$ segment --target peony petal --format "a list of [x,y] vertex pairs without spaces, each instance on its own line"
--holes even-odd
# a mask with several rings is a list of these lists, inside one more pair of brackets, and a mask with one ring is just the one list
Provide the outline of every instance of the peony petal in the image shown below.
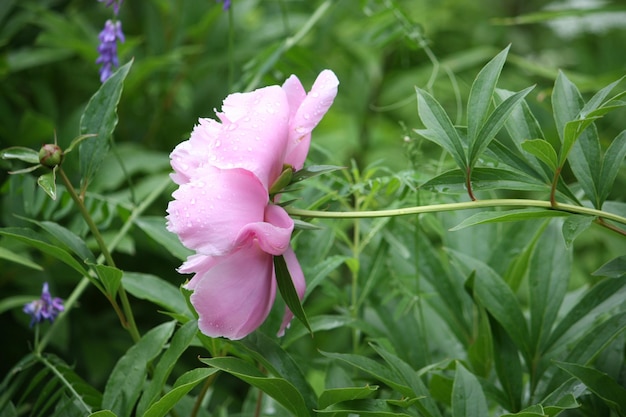
[[290,240],[294,225],[293,221],[282,207],[274,205],[268,205],[265,209],[264,221],[246,225],[242,230],[237,238],[236,246],[242,246],[253,238],[264,252],[274,255],[282,255],[289,247]]
[[[300,300],[302,300],[304,296],[306,288],[306,284],[303,272],[294,252],[290,247],[283,255],[295,288]],[[293,317],[293,314],[290,309],[286,306],[281,327],[277,335],[280,337],[284,335],[285,330],[289,325]]]
[[290,111],[289,114],[289,120],[293,120],[296,114],[299,107],[306,97],[306,92],[303,86],[300,81],[295,75],[291,75],[283,84],[282,88],[286,95]]
[[333,72],[329,70],[324,70],[319,75],[314,83],[310,92],[302,102],[299,107],[294,117],[290,120],[289,127],[289,136],[285,163],[293,166],[296,171],[303,167],[310,144],[311,132],[317,125],[332,104],[337,93],[337,89],[339,82],[337,78]]
[[210,158],[212,144],[216,142],[219,138],[221,129],[221,125],[214,120],[201,118],[198,125],[194,127],[189,140],[181,142],[170,154],[171,164],[175,172],[171,176],[172,180],[179,185],[189,182],[191,178],[195,175],[197,170],[207,164]]
[[222,169],[242,168],[253,172],[267,189],[281,173],[288,139],[289,106],[285,93],[280,86],[270,86],[247,93],[239,93],[228,95],[223,104],[223,113],[217,113],[223,123],[219,138],[211,144],[209,163]]
[[190,299],[199,316],[198,326],[202,333],[210,337],[226,337],[234,340],[241,339],[259,327],[268,316],[275,298],[276,288],[272,257],[264,252],[256,245],[252,244],[233,253],[221,259],[211,268],[202,272],[202,276],[198,279]]
[[194,290],[202,275],[214,266],[221,259],[218,257],[213,257],[200,254],[195,254],[188,257],[188,259],[179,267],[177,271],[182,274],[188,274],[193,273],[195,274],[192,279],[185,283],[184,287],[190,290]]
[[[224,255],[234,248],[238,236],[243,228],[250,223],[263,222],[268,201],[267,192],[256,177],[251,172],[241,169],[223,170],[208,166],[198,170],[193,180],[180,186],[173,194],[174,200],[168,204],[167,229],[178,235],[183,245],[204,255],[217,256]],[[241,239],[238,244],[242,244]]]

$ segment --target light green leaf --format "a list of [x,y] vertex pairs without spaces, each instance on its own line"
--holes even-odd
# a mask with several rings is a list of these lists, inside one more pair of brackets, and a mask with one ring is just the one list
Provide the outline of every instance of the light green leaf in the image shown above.
[[37,182],[40,187],[49,195],[52,200],[56,200],[57,194],[56,189],[55,176],[57,167],[52,168],[50,171],[38,177]]
[[313,165],[305,167],[298,171],[294,172],[291,181],[292,184],[298,182],[320,175],[338,170],[346,169],[346,167],[330,165]]
[[449,230],[454,231],[460,230],[475,225],[502,222],[518,221],[542,218],[563,217],[570,216],[570,214],[553,210],[537,208],[526,208],[524,209],[515,209],[499,211],[488,211],[480,212],[467,218],[460,223]]
[[16,146],[3,149],[0,153],[0,158],[5,159],[17,159],[27,163],[35,164],[39,164],[39,156],[38,151],[24,147]]
[[283,255],[273,257],[276,279],[278,288],[283,299],[290,310],[311,333],[312,331],[309,323],[301,303],[300,298],[294,286],[290,273]]
[[175,322],[171,321],[162,324],[150,330],[118,360],[107,381],[102,400],[102,408],[111,410],[121,417],[130,417],[133,409],[142,389],[147,373],[147,364],[158,355],[174,330]]
[[163,417],[190,391],[197,385],[210,376],[219,370],[215,368],[198,368],[187,372],[180,376],[176,381],[172,389],[166,394],[152,405],[143,415],[143,417]]
[[457,365],[452,394],[452,417],[484,417],[489,415],[486,399],[478,379],[471,373],[458,361]]
[[577,236],[588,228],[593,222],[595,218],[591,216],[576,215],[572,215],[567,217],[563,223],[562,232],[566,245],[569,249]]
[[105,289],[107,294],[114,298],[116,297],[123,275],[123,271],[117,268],[105,265],[97,264],[91,264],[95,271],[100,281],[103,285]]
[[33,269],[40,271],[44,270],[42,267],[29,259],[10,250],[0,246],[0,259],[3,259],[20,264]]
[[621,166],[626,155],[626,130],[620,133],[611,143],[605,153],[602,163],[602,167],[599,179],[600,183],[599,190],[599,196],[600,208],[610,193]]
[[552,98],[553,116],[562,145],[564,141],[564,132],[566,124],[571,121],[575,120],[581,109],[584,104],[582,97],[576,86],[568,79],[562,71],[559,71],[552,94]]
[[626,389],[612,378],[596,369],[574,363],[556,362],[556,365],[578,379],[586,385],[588,389],[605,401],[609,407],[615,410],[622,416],[626,411]]
[[180,313],[187,313],[191,316],[185,300],[178,288],[166,281],[154,275],[142,273],[124,271],[122,282],[126,290],[131,294],[137,298],[150,301],[171,312]]
[[431,141],[435,142],[449,152],[460,168],[465,171],[467,167],[467,161],[466,152],[460,136],[443,108],[429,93],[422,89],[416,88],[418,107],[418,113],[422,122],[425,126],[427,130],[415,130],[416,133]]
[[123,88],[123,83],[133,62],[132,60],[118,69],[105,81],[100,88],[90,99],[80,120],[80,135],[96,134],[96,137],[90,137],[82,141],[79,146],[80,158],[80,171],[82,180],[85,184],[89,182],[109,150],[110,140],[118,120],[116,112]]
[[254,366],[249,363],[237,358],[231,357],[219,357],[207,359],[199,359],[204,363],[228,373],[259,389],[274,399],[288,410],[295,415],[304,417],[312,415],[312,410],[307,407],[301,393],[289,382],[282,378],[272,377],[268,377],[264,375]]
[[603,276],[613,278],[618,278],[624,276],[626,273],[626,254],[615,258],[601,266],[600,268],[592,273],[592,275],[597,276]]
[[467,119],[470,161],[475,154],[473,150],[479,148],[476,143],[480,131],[483,127],[489,115],[489,109],[496,85],[505,62],[510,46],[508,46],[497,55],[482,68],[473,83],[470,92],[467,105]]
[[368,398],[374,395],[378,389],[378,386],[374,385],[367,385],[363,387],[351,387],[327,389],[320,394],[318,402],[318,408],[323,409],[329,407],[330,405],[345,401]]
[[136,219],[135,224],[140,228],[157,243],[164,247],[166,249],[174,256],[180,260],[186,260],[193,252],[182,245],[182,244],[176,235],[166,229],[166,219],[162,216],[144,216]]
[[531,154],[547,164],[550,169],[554,172],[557,170],[558,163],[558,159],[557,154],[553,147],[548,141],[541,139],[533,139],[522,142],[521,147],[527,152]]
[[[595,111],[606,106],[609,103],[604,101],[613,89],[625,78],[624,76],[603,88],[594,95],[584,106],[579,113],[581,118],[585,118],[591,115]],[[608,102],[614,101],[612,99]]]

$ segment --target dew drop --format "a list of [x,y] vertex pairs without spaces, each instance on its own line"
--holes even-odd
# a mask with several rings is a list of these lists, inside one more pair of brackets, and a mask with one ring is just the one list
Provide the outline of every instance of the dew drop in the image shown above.
[[319,93],[318,92],[314,92],[310,94],[312,95],[311,96],[315,98],[319,97]]
[[307,130],[303,127],[298,127],[297,129],[296,127],[296,132],[299,133],[305,133],[306,131]]
[[221,141],[219,140],[218,139],[215,143],[215,147],[219,147],[221,145]]
[[233,131],[231,130],[235,130],[237,128],[237,124],[236,123],[232,123],[228,125],[227,129]]
[[311,119],[310,118],[310,114],[306,113],[304,115],[304,119],[307,120]]

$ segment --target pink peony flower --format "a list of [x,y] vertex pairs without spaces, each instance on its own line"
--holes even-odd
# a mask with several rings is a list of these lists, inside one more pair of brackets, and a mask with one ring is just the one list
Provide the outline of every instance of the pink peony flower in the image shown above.
[[[172,180],[179,185],[167,210],[168,230],[177,234],[184,245],[197,252],[180,267],[179,272],[195,274],[185,287],[193,291],[191,302],[199,314],[198,326],[203,333],[212,337],[242,338],[260,326],[269,314],[276,295],[276,280],[273,262],[273,256],[284,256],[297,292],[302,298],[305,288],[305,280],[297,259],[289,244],[294,223],[285,210],[269,201],[269,190],[287,164],[297,170],[303,167],[310,144],[311,132],[331,105],[337,92],[338,80],[332,71],[324,70],[317,79],[307,95],[298,78],[292,75],[282,86],[270,86],[247,93],[232,94],[224,100],[221,113],[217,113],[220,120],[200,119],[189,140],[178,145],[171,154]],[[287,308],[279,334],[283,333],[293,315]]]

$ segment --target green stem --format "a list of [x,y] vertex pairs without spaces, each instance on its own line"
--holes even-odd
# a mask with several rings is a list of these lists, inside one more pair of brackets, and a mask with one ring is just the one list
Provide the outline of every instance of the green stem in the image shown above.
[[626,217],[596,209],[586,207],[560,203],[553,207],[549,201],[525,199],[490,199],[465,202],[440,204],[374,211],[346,212],[333,212],[309,210],[287,207],[286,209],[289,214],[293,216],[313,218],[365,218],[388,217],[410,215],[426,213],[473,209],[491,207],[535,207],[556,210],[574,214],[591,215],[606,220],[611,220],[626,225]]

